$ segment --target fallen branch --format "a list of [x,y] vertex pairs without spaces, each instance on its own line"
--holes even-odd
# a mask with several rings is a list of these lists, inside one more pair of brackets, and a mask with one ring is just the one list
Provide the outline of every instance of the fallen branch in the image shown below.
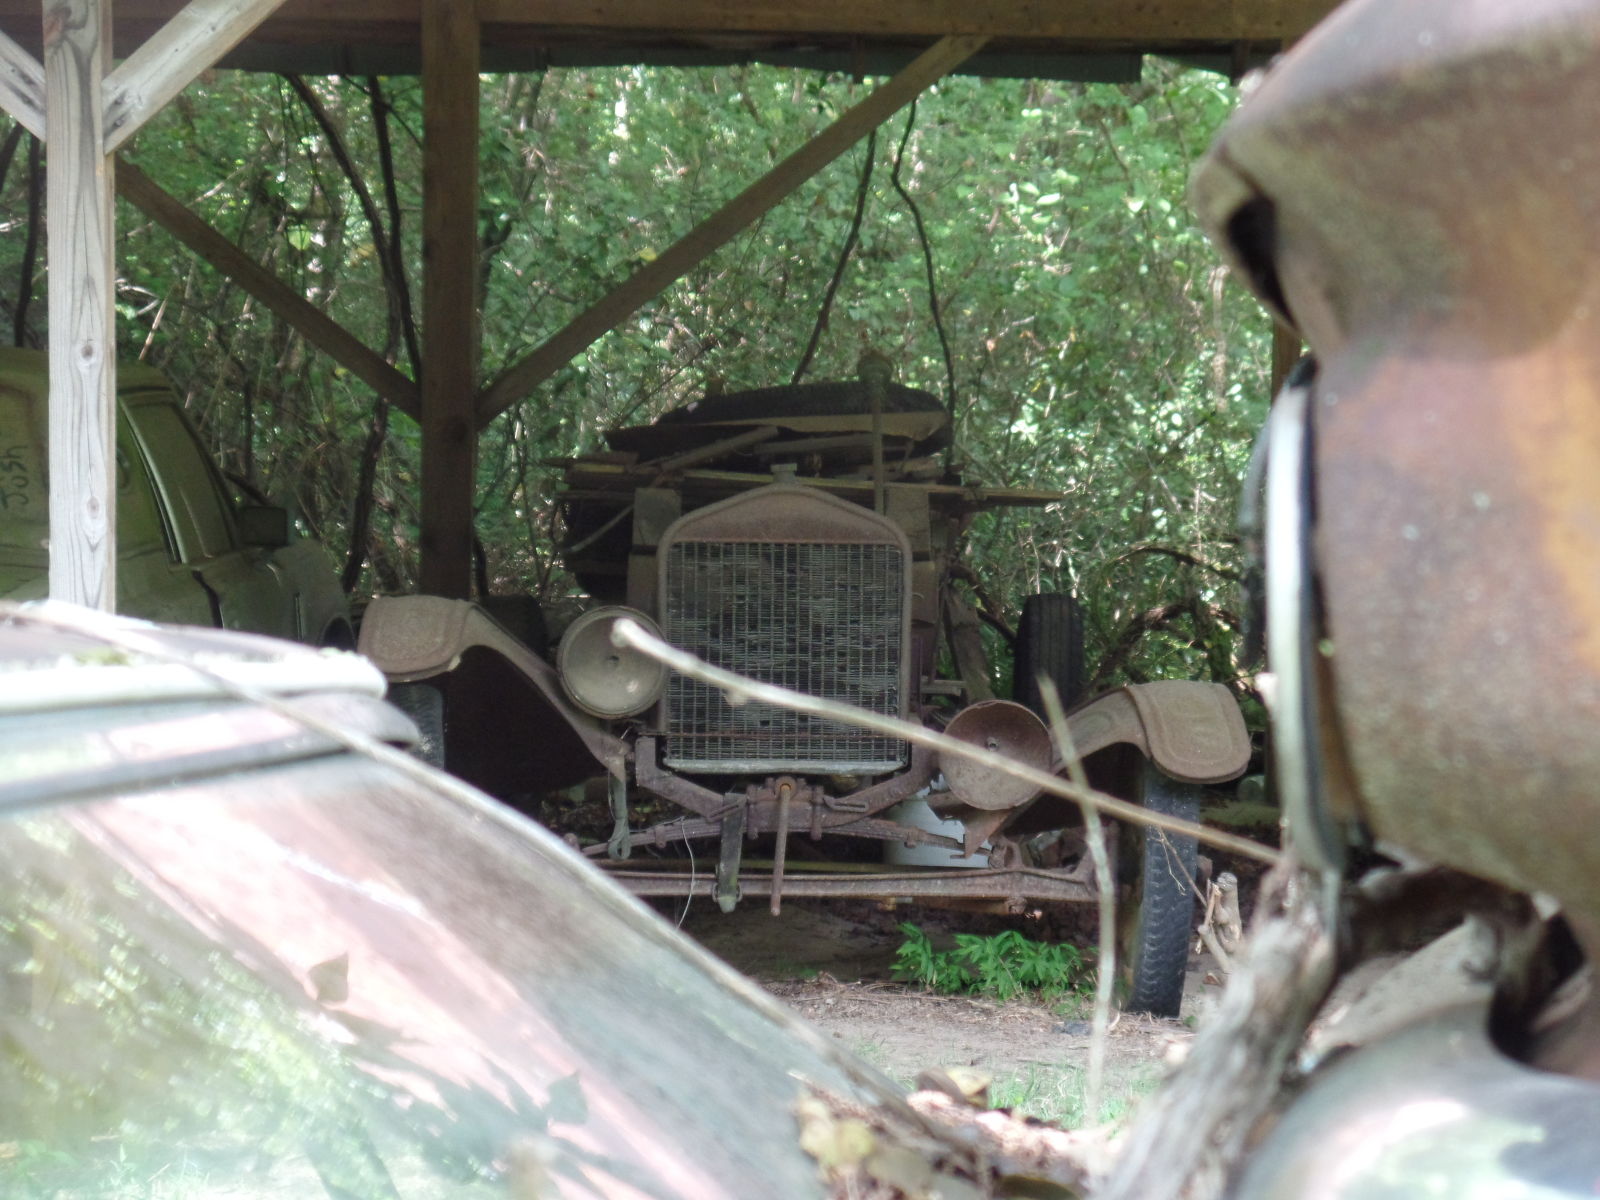
[[1205,912],[1198,929],[1199,940],[1213,956],[1224,977],[1232,972],[1232,954],[1237,951],[1243,939],[1242,921],[1239,910],[1237,877],[1231,872],[1224,872],[1208,886]]
[[[996,1195],[996,1185],[1009,1178],[1029,1181],[1029,1194],[1087,1195],[1106,1166],[1109,1138],[1106,1130],[1065,1131],[976,1105],[955,1087],[916,1091],[907,1099],[911,1120],[901,1110],[866,1105],[811,1083],[795,1107],[802,1148],[815,1159],[833,1198],[891,1200],[938,1195],[979,1197]],[[1046,1184],[1056,1190],[1036,1191]]]
[[1199,1031],[1181,1068],[1146,1102],[1122,1146],[1114,1169],[1094,1200],[1212,1200],[1227,1193],[1263,1121],[1282,1103],[1290,1063],[1339,975],[1370,957],[1413,948],[1473,915],[1496,935],[1490,961],[1479,964],[1485,977],[1521,974],[1520,960],[1539,921],[1528,897],[1442,867],[1384,871],[1344,890],[1337,902],[1338,937],[1333,927],[1334,899],[1319,890],[1319,881],[1286,862],[1263,880],[1255,923],[1215,1011]]
[[[1088,850],[1094,866],[1098,897],[1098,934],[1099,960],[1096,972],[1096,1001],[1093,1017],[1085,1107],[1087,1119],[1092,1123],[1098,1120],[1103,1080],[1106,1048],[1111,1028],[1117,965],[1116,944],[1115,877],[1110,864],[1103,823],[1097,805],[1083,804]],[[1091,791],[1062,706],[1058,690],[1050,679],[1040,677],[1040,692],[1049,718],[1051,731],[1067,760],[1069,774],[1073,782],[1086,793]]]
[[[1278,1100],[1283,1072],[1335,979],[1336,958],[1332,933],[1308,887],[1289,887],[1287,907],[1258,923],[1245,956],[1237,963],[1216,1011],[1199,1031],[1181,1068],[1148,1100],[1128,1134],[1113,1170],[1094,1200],[1207,1200],[1221,1195],[1232,1172],[1242,1160],[1250,1134]],[[1282,867],[1286,879],[1294,868]]]

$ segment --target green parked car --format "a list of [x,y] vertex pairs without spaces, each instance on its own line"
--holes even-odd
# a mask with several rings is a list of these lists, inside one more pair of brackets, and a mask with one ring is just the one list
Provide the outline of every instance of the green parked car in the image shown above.
[[[166,379],[150,367],[130,363],[118,368],[117,495],[117,598],[120,612],[162,622],[226,627],[350,649],[354,643],[349,608],[326,550],[317,541],[295,535],[286,509],[270,505],[237,503]],[[45,596],[48,576],[48,402],[47,355],[34,350],[0,348],[0,598],[23,600]]]

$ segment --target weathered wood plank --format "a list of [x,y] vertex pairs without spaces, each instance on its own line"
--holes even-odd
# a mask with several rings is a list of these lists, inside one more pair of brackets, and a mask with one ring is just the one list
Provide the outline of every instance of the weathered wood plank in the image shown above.
[[1305,351],[1304,344],[1299,334],[1274,320],[1273,330],[1271,384],[1271,398],[1276,398],[1284,383]]
[[113,153],[203,70],[211,66],[277,9],[283,0],[192,0],[117,67],[104,81],[106,152]]
[[346,369],[415,420],[420,418],[421,410],[418,385],[218,233],[131,163],[119,161],[115,174],[117,191],[201,258],[236,283]]
[[35,58],[4,33],[0,31],[0,107],[37,138],[45,138],[44,83],[43,68]]
[[478,404],[478,423],[483,426],[529,391],[771,209],[878,125],[975,52],[983,43],[981,38],[944,38],[790,156],[568,324],[530,354],[503,372],[485,391]]
[[50,597],[111,611],[115,606],[115,374],[113,320],[113,254],[112,161],[103,151],[101,87],[109,46],[101,0],[46,0],[43,6],[47,149],[48,310],[50,329],[49,469],[50,473]]
[[[485,24],[648,30],[843,32],[864,35],[979,36],[989,38],[1112,40],[1155,38],[1182,40],[1270,40],[1299,33],[1334,6],[1333,0],[1140,0],[1075,0],[1045,4],[1032,0],[830,0],[588,0],[482,0],[480,16]],[[330,17],[338,3],[319,6]],[[297,3],[285,16],[297,15],[305,8]]]
[[470,585],[476,439],[474,412],[479,353],[476,286],[478,262],[477,226],[479,98],[479,28],[472,0],[425,0],[423,49],[424,135],[422,445],[421,485],[420,582],[423,592],[455,598],[467,597]]
[[[797,33],[876,40],[971,35],[1014,44],[1147,42],[1170,46],[1184,43],[1275,42],[1294,39],[1333,9],[1337,0],[1075,0],[1048,3],[1034,0],[805,0],[495,0],[482,0],[478,17],[496,38],[525,40],[540,34],[561,36],[562,40],[617,44],[608,31],[626,31],[635,42],[654,32],[672,36],[680,47],[684,36],[740,34],[755,38]],[[344,42],[351,44],[416,43],[423,0],[288,0],[260,29],[263,36],[286,45]],[[182,7],[181,0],[117,0],[118,26],[145,29],[168,19]],[[37,0],[0,0],[0,26],[19,18],[37,25]]]

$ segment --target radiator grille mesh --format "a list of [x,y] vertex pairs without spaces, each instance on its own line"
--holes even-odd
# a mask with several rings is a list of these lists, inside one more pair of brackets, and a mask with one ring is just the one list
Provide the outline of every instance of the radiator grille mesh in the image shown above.
[[[663,611],[666,640],[715,665],[763,681],[892,716],[901,716],[905,565],[901,549],[893,545],[743,542],[676,542],[668,547]],[[873,773],[893,771],[906,763],[906,743],[839,723],[762,704],[729,705],[719,689],[673,674],[667,686],[666,763],[678,769],[709,771],[795,770]]]

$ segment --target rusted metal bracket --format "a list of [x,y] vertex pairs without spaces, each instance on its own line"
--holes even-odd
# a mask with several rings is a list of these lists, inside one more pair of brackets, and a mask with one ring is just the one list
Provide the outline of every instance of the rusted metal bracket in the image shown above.
[[[987,902],[1002,910],[1019,911],[1029,903],[1075,903],[1093,901],[1097,894],[1093,885],[1062,871],[1025,868],[964,870],[940,869],[859,874],[834,873],[820,874],[792,872],[782,881],[782,892],[789,897],[874,899],[888,902],[946,900]],[[637,895],[651,897],[717,896],[716,883],[704,877],[665,871],[622,870],[610,872],[611,877]],[[767,872],[742,872],[738,882],[743,891],[751,896],[772,895],[773,879]]]
[[721,812],[727,806],[727,797],[660,768],[656,759],[657,740],[652,737],[641,737],[636,740],[634,750],[636,783],[643,789],[681,806],[703,817],[720,819]]
[[739,870],[745,833],[747,808],[742,804],[731,810],[722,820],[720,853],[716,872],[714,896],[719,908],[725,913],[731,913],[741,897]]
[[607,852],[612,859],[625,860],[630,856],[632,843],[629,827],[628,791],[626,773],[610,773],[607,778],[608,797],[614,822],[612,835],[607,844]]
[[843,797],[824,799],[823,804],[829,811],[821,818],[824,829],[831,829],[880,812],[908,798],[929,785],[934,773],[934,754],[929,748],[914,744],[911,748],[911,760],[905,772]]
[[[723,815],[735,807],[744,809],[745,836],[777,831],[779,827],[773,806],[749,806],[740,798],[730,804],[725,798],[720,812],[701,820],[677,818],[629,834],[629,847],[653,846],[661,849],[674,843],[719,836],[725,827]],[[847,820],[827,827],[827,832],[886,841],[900,841],[908,845],[924,845],[960,851],[963,844],[955,838],[884,819],[841,814]],[[815,827],[816,808],[812,808],[808,814],[791,813],[788,824],[789,832]],[[583,853],[592,859],[611,852],[609,843],[597,843],[584,847]]]

